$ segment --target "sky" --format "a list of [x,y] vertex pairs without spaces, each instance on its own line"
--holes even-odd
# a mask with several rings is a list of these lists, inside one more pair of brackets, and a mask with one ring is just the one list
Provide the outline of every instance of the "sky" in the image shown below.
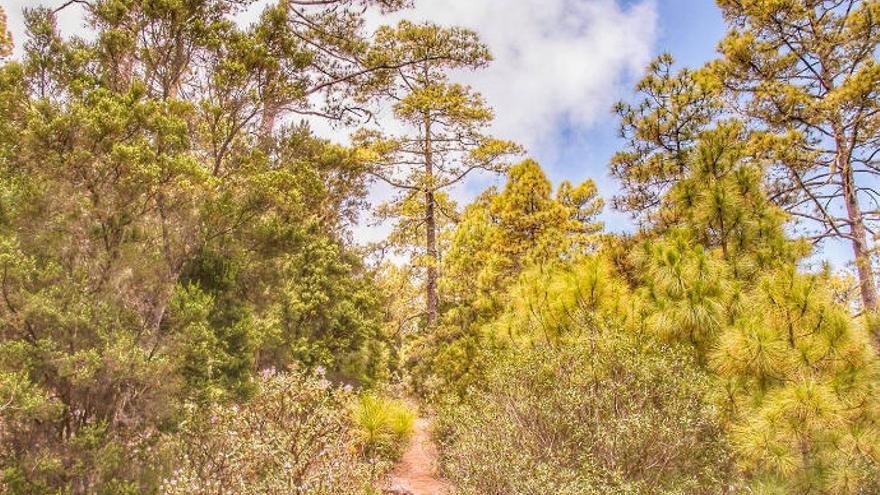
[[[400,18],[473,28],[494,53],[495,61],[488,69],[475,73],[456,74],[456,78],[481,92],[497,114],[491,131],[496,137],[514,140],[525,146],[529,156],[538,160],[555,183],[566,179],[577,183],[591,177],[598,183],[600,193],[609,201],[618,188],[607,172],[610,156],[623,145],[617,136],[617,119],[610,110],[615,101],[634,97],[632,88],[651,59],[663,52],[670,52],[682,66],[698,66],[714,56],[715,47],[725,31],[720,13],[713,0],[415,0],[416,7],[383,19],[373,18],[370,23],[395,22]],[[19,49],[23,38],[21,8],[41,3],[54,8],[64,1],[0,0],[9,17],[10,26]],[[453,194],[461,202],[467,201],[491,183],[501,183],[499,178],[478,176]],[[63,33],[84,34],[76,5],[66,9],[58,22]],[[607,207],[603,217],[609,231],[627,231],[633,227],[628,217]],[[388,228],[365,221],[355,229],[355,237],[363,242],[381,239]],[[241,16],[240,22],[249,23],[269,0],[262,0]],[[344,140],[349,131],[317,127],[333,139]],[[370,195],[377,203],[390,192],[378,187]]]

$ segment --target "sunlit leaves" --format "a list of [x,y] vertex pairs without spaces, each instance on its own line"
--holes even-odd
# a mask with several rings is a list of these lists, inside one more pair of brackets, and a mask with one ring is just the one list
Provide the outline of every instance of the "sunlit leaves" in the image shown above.
[[13,40],[11,35],[8,30],[6,14],[1,7],[0,9],[0,59],[8,56],[11,54],[13,46]]

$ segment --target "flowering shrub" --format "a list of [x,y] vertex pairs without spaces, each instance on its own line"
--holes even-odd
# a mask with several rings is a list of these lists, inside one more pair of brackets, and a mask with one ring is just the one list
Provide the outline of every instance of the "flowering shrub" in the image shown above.
[[439,433],[444,474],[458,485],[459,495],[620,494],[698,494],[723,493],[731,483],[732,465],[715,410],[703,398],[710,388],[707,378],[685,353],[655,343],[639,342],[629,337],[607,335],[595,342],[569,343],[555,347],[540,345],[508,358],[491,371],[485,386],[473,391],[464,403],[441,406]]
[[166,495],[229,495],[299,494],[318,495],[359,494],[369,488],[372,468],[358,457],[348,404],[354,399],[349,390],[333,386],[319,373],[310,375],[297,371],[282,374],[266,371],[255,398],[243,405],[215,406],[202,411],[194,411],[173,440],[176,470],[162,483],[162,493]]

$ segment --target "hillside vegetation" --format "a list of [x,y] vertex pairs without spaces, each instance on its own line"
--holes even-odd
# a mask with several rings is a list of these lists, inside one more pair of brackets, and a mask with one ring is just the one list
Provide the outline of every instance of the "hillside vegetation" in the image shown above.
[[[445,479],[428,483],[462,495],[713,494],[880,494],[880,344],[875,241],[880,225],[880,64],[880,0],[716,0],[729,28],[714,60],[697,69],[677,69],[671,55],[661,55],[648,67],[632,93],[614,108],[623,140],[609,164],[582,164],[615,177],[620,193],[599,190],[594,181],[553,183],[524,147],[491,134],[494,109],[456,76],[485,69],[493,57],[476,32],[458,27],[405,21],[367,28],[408,5],[406,0],[275,0],[248,26],[237,21],[249,0],[92,0],[26,9],[27,38],[13,40],[0,14],[0,495],[247,494],[367,495],[381,493],[396,462],[438,458],[438,466],[406,466]],[[385,242],[365,246],[353,234],[368,207],[392,228]],[[455,189],[478,173],[503,179],[465,204],[455,202]],[[82,9],[92,37],[59,32],[57,16],[73,4]],[[637,230],[612,234],[600,220],[606,206],[631,214]],[[834,269],[817,245],[845,244],[850,268]],[[310,127],[318,121],[350,134],[350,139],[322,139]],[[373,206],[367,194],[378,183],[394,192]]]

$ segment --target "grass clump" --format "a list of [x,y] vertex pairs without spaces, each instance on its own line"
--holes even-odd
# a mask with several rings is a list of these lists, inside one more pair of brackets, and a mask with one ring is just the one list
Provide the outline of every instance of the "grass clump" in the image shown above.
[[396,460],[401,454],[403,449],[413,432],[417,413],[404,401],[380,396],[375,394],[365,394],[358,399],[353,410],[354,422],[357,428],[360,449],[362,454],[369,458],[379,458],[385,460]]

